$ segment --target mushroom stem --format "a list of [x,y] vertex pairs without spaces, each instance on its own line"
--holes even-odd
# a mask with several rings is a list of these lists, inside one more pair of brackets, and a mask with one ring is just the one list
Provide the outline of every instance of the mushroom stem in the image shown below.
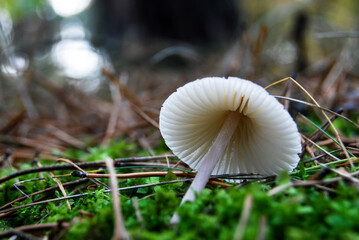
[[[238,125],[239,121],[240,113],[237,111],[231,111],[226,118],[214,142],[211,147],[202,160],[203,164],[199,167],[198,172],[195,177],[191,185],[184,196],[181,202],[181,206],[185,201],[193,201],[195,198],[195,193],[200,194],[206,185],[213,170],[218,162],[220,158],[223,154],[234,132]],[[180,220],[178,215],[179,214],[175,213],[172,218],[170,222],[172,224],[177,224]]]

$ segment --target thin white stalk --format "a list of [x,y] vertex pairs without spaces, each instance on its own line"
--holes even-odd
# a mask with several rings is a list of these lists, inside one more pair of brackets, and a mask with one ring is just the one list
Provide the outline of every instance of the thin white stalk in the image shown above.
[[[234,112],[230,112],[222,126],[212,146],[207,153],[202,159],[203,163],[198,170],[198,172],[191,185],[184,196],[181,202],[181,206],[185,201],[193,201],[195,198],[195,193],[200,194],[206,185],[212,172],[219,160],[222,156],[234,132],[238,125],[240,113],[236,111]],[[180,220],[178,215],[179,214],[175,213],[172,218],[170,222],[172,224],[177,224]]]

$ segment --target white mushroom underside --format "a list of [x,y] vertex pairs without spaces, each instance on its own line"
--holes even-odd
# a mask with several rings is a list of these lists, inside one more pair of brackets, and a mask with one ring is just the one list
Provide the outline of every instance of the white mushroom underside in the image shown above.
[[239,123],[225,152],[211,174],[223,174],[256,173],[266,175],[276,174],[283,170],[290,171],[297,166],[299,159],[298,154],[301,150],[300,137],[295,123],[288,113],[278,101],[260,86],[249,81],[237,78],[222,79],[214,77],[201,79],[187,84],[180,88],[167,99],[163,105],[160,115],[160,127],[161,133],[168,147],[183,161],[196,170],[203,164],[202,159],[212,145],[226,117],[230,111],[239,111]]

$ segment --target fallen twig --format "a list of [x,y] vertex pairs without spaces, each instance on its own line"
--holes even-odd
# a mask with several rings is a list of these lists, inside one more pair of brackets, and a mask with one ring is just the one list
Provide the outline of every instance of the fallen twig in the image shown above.
[[60,223],[51,223],[37,224],[27,225],[15,228],[14,229],[1,232],[0,233],[0,238],[8,238],[14,235],[18,235],[19,232],[26,232],[43,231],[50,230],[56,228],[60,229],[63,228],[68,228],[72,225],[70,223],[62,222]]
[[[0,210],[0,214],[1,214],[28,207],[39,205],[51,202],[55,202],[64,200],[69,199],[87,196],[90,194],[95,194],[95,192],[91,192],[93,193],[87,193],[72,195],[65,197],[58,198],[46,200],[40,202],[36,202],[28,204],[21,206],[15,207],[8,209]],[[118,191],[130,190],[147,187],[169,184],[180,182],[184,182],[191,181],[194,179],[192,178],[188,178],[186,179],[182,179],[169,181],[156,183],[151,184],[147,184],[134,186],[119,188]],[[110,190],[105,190],[104,193],[108,193],[112,191]],[[3,215],[0,215],[0,220],[2,216]]]
[[[128,166],[143,166],[147,165],[154,166],[166,166],[166,164],[156,163],[150,163],[142,162],[140,161],[158,160],[168,158],[178,158],[173,155],[167,155],[165,156],[161,156],[139,157],[132,157],[119,159],[115,159],[115,167]],[[70,170],[76,168],[70,164],[66,164],[64,165],[56,165],[46,166],[17,171],[17,172],[8,175],[0,178],[0,184],[7,181],[20,176],[32,173],[48,171],[63,170]],[[77,167],[78,166],[85,169],[88,168],[105,167],[105,161],[95,161],[93,162],[87,162],[77,163]]]
[[[60,158],[56,160],[59,161],[65,162],[69,164],[74,166],[74,167],[80,171],[85,174],[87,174],[84,170],[77,165],[71,161],[67,159]],[[109,187],[105,184],[101,182],[96,179],[94,179],[90,178],[91,181],[95,183],[95,184],[99,186],[101,185],[107,189],[109,189]]]
[[[293,182],[279,186],[274,188],[268,192],[268,195],[271,196],[275,195],[292,187],[301,187],[314,186],[318,184],[328,184],[332,183],[337,182],[344,179],[341,175],[340,177],[336,177],[322,180],[313,180],[294,182],[293,184]],[[347,175],[352,176],[357,176],[359,175],[359,171]]]
[[[160,171],[156,171],[158,172],[139,172],[131,173],[119,174],[115,174],[115,177],[118,178],[122,179],[133,178],[152,177],[164,176],[168,174],[168,172]],[[83,176],[89,178],[109,178],[110,176],[110,174],[87,174]],[[187,172],[177,171],[176,171],[171,172],[177,176],[181,176],[185,177],[189,176],[192,177],[195,175]]]
[[348,173],[345,173],[336,169],[331,168],[323,164],[318,162],[319,165],[328,170],[335,173],[340,176],[347,180],[351,181],[356,189],[359,190],[359,180],[356,178],[355,178]]
[[[56,190],[57,188],[58,190],[58,185],[51,187],[29,194],[28,195],[29,197],[38,195],[44,193]],[[88,181],[89,179],[87,178],[82,179],[76,180],[71,182],[63,183],[63,186],[66,188],[75,185],[84,183]],[[0,207],[0,210],[6,209],[8,207],[17,202],[20,202],[28,198],[25,196],[18,198]]]

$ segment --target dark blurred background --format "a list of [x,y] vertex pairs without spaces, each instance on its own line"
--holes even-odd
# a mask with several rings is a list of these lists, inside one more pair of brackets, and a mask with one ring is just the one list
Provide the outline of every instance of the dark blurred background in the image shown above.
[[99,69],[106,66],[117,72],[126,71],[132,75],[133,68],[151,68],[155,70],[168,67],[171,71],[185,73],[189,68],[191,73],[188,80],[205,75],[235,75],[256,81],[263,78],[268,82],[289,75],[301,73],[314,65],[322,64],[335,58],[344,50],[350,48],[350,57],[356,65],[357,54],[355,45],[357,38],[359,4],[356,0],[302,1],[276,1],[214,0],[204,4],[201,0],[168,1],[164,0],[149,1],[141,0],[76,0],[72,1],[50,0],[39,0],[19,1],[3,0],[0,2],[2,83],[6,77],[6,71],[20,72],[28,68],[55,78],[67,78],[85,90],[96,91],[101,84]]
[[[160,107],[164,99],[180,85],[204,76],[235,76],[251,80],[264,86],[287,76],[294,76],[322,104],[333,109],[340,108],[357,113],[359,106],[358,68],[359,4],[358,0],[320,0],[312,1],[298,0],[294,1],[276,0],[215,0],[211,1],[189,0],[157,0],[153,1],[137,0],[29,0],[23,1],[1,0],[0,7],[0,133],[16,133],[24,137],[33,130],[34,120],[38,126],[43,118],[57,126],[59,119],[62,131],[75,122],[95,133],[104,135],[108,121],[116,105],[126,109],[126,101],[133,102],[124,92],[129,90],[141,105],[141,110],[146,111],[156,121]],[[118,123],[118,135],[126,132],[124,127],[136,120],[135,116],[129,117],[129,111],[121,115],[123,122]],[[119,94],[103,70],[110,72],[125,89]],[[291,95],[304,99],[303,95],[294,89]],[[272,90],[272,93],[283,93],[284,86]]]

